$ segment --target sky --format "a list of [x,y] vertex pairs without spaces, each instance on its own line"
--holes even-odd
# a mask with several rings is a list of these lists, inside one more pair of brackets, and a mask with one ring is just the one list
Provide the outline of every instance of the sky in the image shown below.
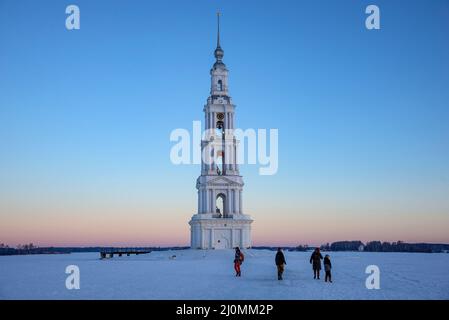
[[[242,165],[240,172],[244,178],[243,209],[255,219],[252,228],[253,245],[315,245],[339,240],[431,242],[449,242],[449,1],[437,0],[392,1],[202,0],[165,1],[83,0],[0,0],[0,242],[12,246],[32,242],[37,245],[74,246],[189,245],[190,235],[188,222],[197,209],[196,179],[200,173],[200,165],[173,165],[170,160],[170,133],[177,128],[192,129],[192,121],[203,120],[203,107],[209,94],[210,74],[216,42],[216,11],[221,11],[221,45],[225,52],[224,61],[230,71],[229,88],[236,108],[236,126],[243,129],[279,129],[279,169],[274,176],[259,175],[259,165]],[[81,30],[67,30],[65,8],[71,4],[79,5],[81,15]],[[381,30],[367,30],[365,7],[375,3],[380,9]]]

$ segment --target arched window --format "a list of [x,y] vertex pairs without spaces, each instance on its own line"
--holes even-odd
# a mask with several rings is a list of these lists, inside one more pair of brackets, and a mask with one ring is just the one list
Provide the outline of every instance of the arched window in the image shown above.
[[214,161],[216,165],[216,171],[218,175],[220,175],[224,174],[224,168],[223,164],[224,156],[224,151],[222,150],[217,150],[216,152],[216,156],[214,160]]
[[216,214],[218,214],[223,218],[227,217],[226,207],[225,206],[225,202],[226,196],[222,193],[221,193],[217,195],[216,200]]
[[219,91],[223,91],[223,87],[222,80],[218,80],[217,85],[217,90]]

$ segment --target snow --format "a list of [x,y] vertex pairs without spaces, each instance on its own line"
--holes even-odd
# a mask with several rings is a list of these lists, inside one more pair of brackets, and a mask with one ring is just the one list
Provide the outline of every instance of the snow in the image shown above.
[[[245,250],[245,261],[242,266],[242,278],[234,277],[232,250],[181,250],[173,251],[153,252],[145,255],[116,257],[100,261],[98,253],[83,253],[56,255],[4,256],[0,258],[0,299],[449,299],[449,254],[338,252],[329,252],[333,266],[333,284],[325,283],[322,276],[322,281],[314,280],[309,260],[310,252],[285,252],[287,263],[283,281],[278,281],[274,264],[274,252],[266,250]],[[364,272],[368,265],[377,265],[380,269],[380,290],[368,290],[364,284],[369,275]],[[80,270],[80,290],[68,290],[65,285],[68,276],[65,272],[67,265],[77,265]],[[176,259],[169,258],[176,254]]]

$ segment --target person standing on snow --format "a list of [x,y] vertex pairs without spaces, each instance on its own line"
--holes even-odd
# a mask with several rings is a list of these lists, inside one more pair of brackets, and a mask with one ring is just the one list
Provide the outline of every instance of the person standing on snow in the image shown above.
[[236,247],[235,251],[234,268],[236,272],[236,276],[240,277],[241,275],[241,267],[240,267],[244,260],[244,256],[242,252],[240,251],[239,247]]
[[281,248],[278,248],[275,258],[275,263],[277,267],[278,276],[278,280],[283,280],[282,275],[284,271],[284,265],[286,265],[286,261],[283,253]]
[[320,252],[320,248],[316,248],[312,254],[310,258],[310,263],[312,264],[314,275],[314,279],[320,279],[321,261],[323,258]]
[[332,265],[330,260],[330,256],[329,255],[325,255],[323,262],[324,266],[325,274],[325,282],[327,282],[329,280],[330,283],[332,283],[331,277],[331,273]]

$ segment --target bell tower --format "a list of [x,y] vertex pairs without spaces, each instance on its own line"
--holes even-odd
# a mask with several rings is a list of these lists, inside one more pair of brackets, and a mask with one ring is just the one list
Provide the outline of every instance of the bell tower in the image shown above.
[[243,180],[240,174],[237,159],[238,142],[233,133],[235,122],[235,107],[229,94],[228,79],[228,70],[223,62],[224,52],[220,44],[220,16],[217,12],[217,45],[214,54],[216,60],[210,71],[211,79],[210,95],[203,109],[205,116],[205,133],[201,145],[202,154],[201,173],[197,180],[196,187],[198,191],[198,212],[194,215],[189,223],[191,228],[191,247],[199,249],[221,249],[238,247],[245,248],[251,247],[251,218],[243,213],[242,202]]

